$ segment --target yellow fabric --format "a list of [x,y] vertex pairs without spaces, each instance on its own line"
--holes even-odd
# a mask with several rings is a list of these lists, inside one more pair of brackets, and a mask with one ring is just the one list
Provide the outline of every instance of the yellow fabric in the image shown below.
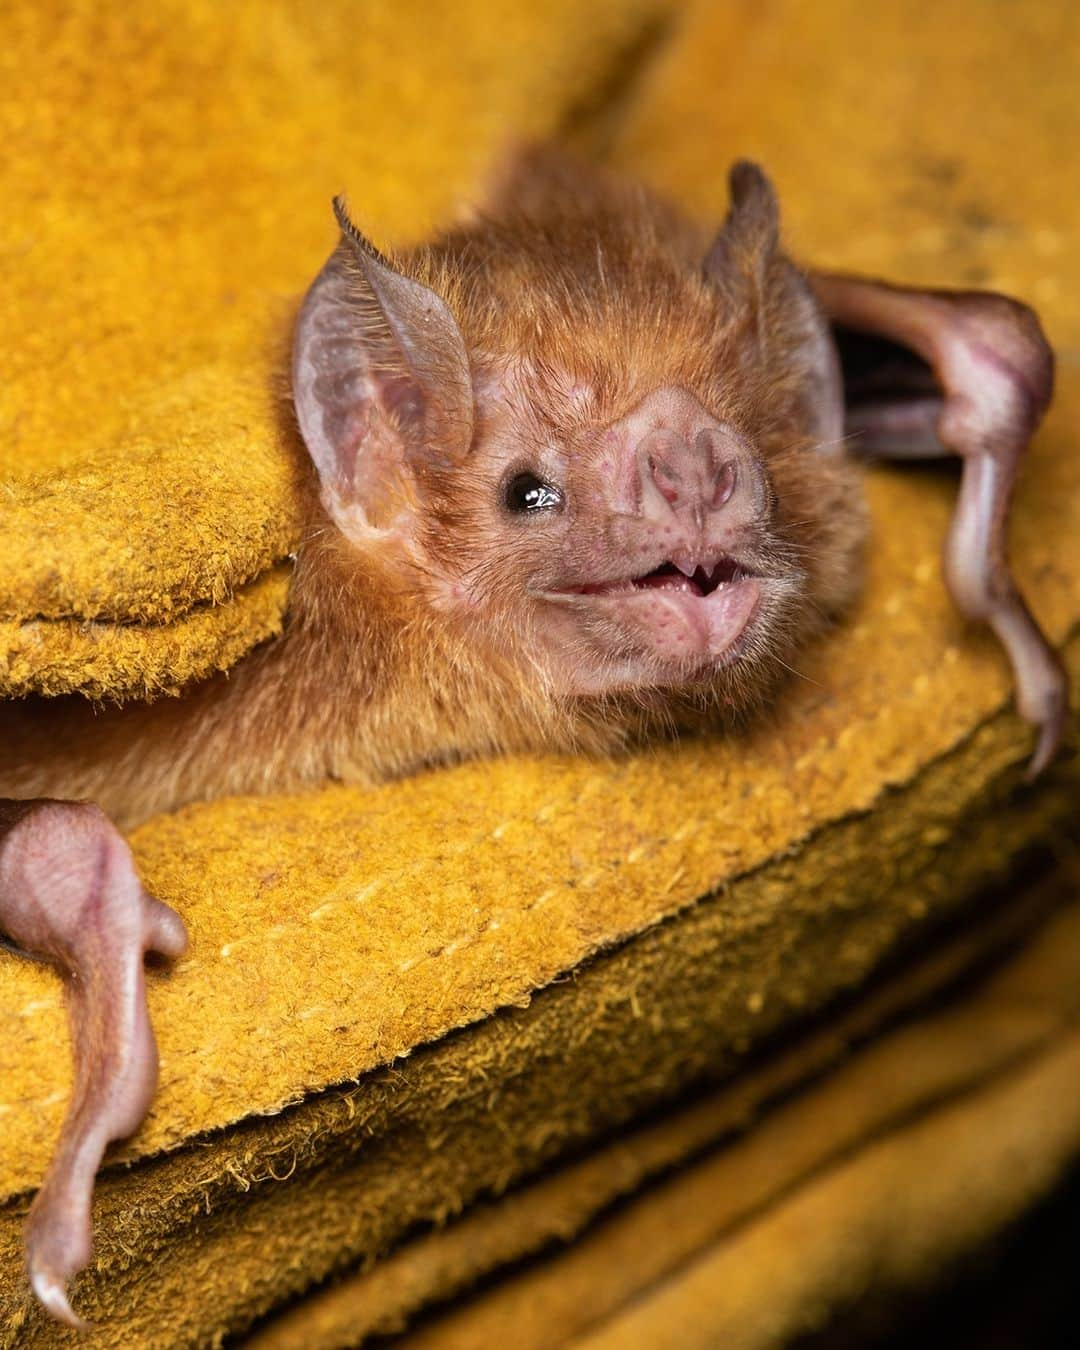
[[[110,10],[93,0],[6,6],[0,43],[0,187],[0,620],[62,620],[26,634],[7,627],[0,640],[40,646],[40,678],[23,662],[0,662],[0,692],[132,693],[134,652],[152,669],[173,665],[177,681],[207,675],[274,631],[275,621],[245,605],[223,607],[215,646],[189,611],[203,602],[221,602],[294,547],[300,522],[285,360],[294,305],[335,242],[329,198],[348,189],[355,217],[380,241],[415,239],[450,211],[511,138],[547,136],[616,71],[669,0],[557,0],[541,7],[470,0],[441,8],[421,0],[327,3],[179,0]],[[115,659],[94,645],[82,670],[74,658],[81,621],[90,617],[169,626],[131,632]]]
[[[1026,794],[1016,788],[1031,738],[1010,710],[1010,675],[993,641],[959,623],[937,575],[954,488],[933,473],[868,472],[874,531],[865,592],[850,620],[805,657],[770,719],[743,739],[702,739],[609,763],[537,759],[465,766],[370,792],[335,787],[295,798],[220,802],[147,823],[132,840],[148,886],[185,915],[194,945],[174,971],[149,977],[162,1057],[162,1087],[145,1128],[114,1154],[99,1199],[97,1263],[73,1290],[101,1345],[165,1344],[237,1330],[346,1263],[376,1258],[417,1223],[442,1219],[708,1076],[734,1075],[748,1052],[863,984],[900,946],[928,938],[1028,844],[1060,833],[1075,816],[1076,764]],[[124,693],[160,689],[226,663],[276,627],[282,595],[269,568],[294,541],[294,473],[277,378],[288,308],[332,242],[325,200],[342,186],[376,239],[420,236],[480,174],[505,134],[547,131],[607,89],[625,114],[614,152],[713,217],[723,210],[723,164],[736,153],[758,151],[777,175],[794,244],[804,256],[910,279],[998,284],[1037,302],[1063,355],[1057,402],[1018,492],[1012,551],[1037,613],[1080,672],[1080,371],[1078,165],[1059,148],[1078,139],[1069,12],[1049,5],[991,23],[976,0],[949,0],[915,25],[904,5],[862,10],[852,4],[702,7],[676,24],[671,44],[634,90],[613,79],[649,33],[658,7],[632,1],[539,7],[390,5],[228,5],[175,0],[143,10],[23,5],[6,21],[0,68],[6,210],[0,219],[3,331],[0,610],[18,629],[4,688]],[[27,1304],[17,1268],[18,1223],[45,1165],[70,1083],[60,986],[52,972],[0,954],[0,1313],[24,1344],[60,1339]]]
[[1068,150],[1080,137],[1080,105],[1073,94],[1080,57],[1080,10],[1048,0],[1019,7],[968,0],[944,0],[917,14],[900,0],[869,6],[854,0],[773,0],[766,9],[748,0],[722,5],[696,0],[652,69],[640,96],[627,104],[611,145],[612,159],[677,197],[704,219],[716,219],[726,206],[725,164],[739,154],[766,165],[779,190],[787,241],[795,254],[816,264],[880,275],[912,284],[999,288],[1033,303],[1062,354],[1061,383],[1075,384],[1080,307],[1075,279],[1080,268],[1080,168]]
[[[567,1345],[594,1350],[778,1350],[850,1310],[864,1296],[925,1290],[948,1276],[950,1262],[1002,1228],[1053,1189],[1080,1149],[1080,913],[1074,904],[1028,951],[956,1007],[924,1017],[857,1055],[820,1086],[760,1115],[750,1132],[656,1187],[589,1230],[573,1245],[401,1340],[402,1350],[463,1350],[501,1343],[528,1350]],[[356,1345],[369,1322],[363,1295],[379,1293],[389,1271],[378,1268],[272,1323],[249,1343],[260,1350]],[[604,1160],[613,1172],[619,1161],[617,1145]],[[682,1119],[675,1117],[663,1129],[674,1136]]]
[[[489,1196],[643,1104],[642,1081],[625,1075],[623,1050],[635,1052],[644,1075],[678,1073],[671,1042],[704,1015],[703,1039],[717,1034],[707,1015],[713,989],[702,978],[701,943],[680,924],[668,925],[539,995],[531,1009],[489,1020],[356,1086],[318,1095],[281,1116],[195,1141],[194,1147],[131,1170],[114,1169],[101,1180],[97,1208],[100,1268],[75,1290],[96,1325],[88,1344],[112,1346],[208,1343],[344,1264],[361,1265],[421,1231],[354,1288],[361,1302],[316,1299],[313,1309],[339,1335],[342,1324],[386,1329],[427,1302],[551,1240],[582,1232],[587,1269],[593,1244],[588,1225],[613,1201],[716,1143],[742,1136],[712,1189],[731,1193],[722,1205],[702,1204],[667,1236],[626,1266],[629,1283],[609,1261],[606,1288],[593,1291],[610,1312],[651,1267],[639,1258],[656,1245],[653,1277],[664,1274],[681,1239],[692,1251],[735,1227],[747,1210],[779,1208],[791,1185],[909,1123],[913,1108],[992,1084],[995,1076],[1061,1042],[1078,1017],[1076,904],[1027,944],[1022,937],[1075,881],[1075,872],[983,916],[954,942],[699,1104],[498,1202],[482,1203],[446,1234],[423,1238],[424,1219],[449,1219],[478,1194]],[[966,980],[951,1011],[857,1058],[854,1075],[840,1069],[849,1053],[939,989],[995,950],[1022,953],[975,998]],[[0,1315],[14,1345],[64,1344],[67,1335],[15,1294],[15,1231],[7,1215],[0,1233]],[[1029,1147],[1047,1177],[1069,1146],[1073,1103],[1063,1083],[1057,1117],[1031,1116],[1038,1136]],[[1031,1175],[1002,1167],[986,1192],[1004,1207],[1032,1197]],[[807,1081],[812,1088],[797,1115],[771,1109]],[[532,1313],[528,1336],[544,1345],[545,1314]],[[304,1317],[299,1344],[323,1345]],[[695,959],[700,987],[685,997]],[[994,1110],[977,1128],[993,1134]],[[953,1155],[941,1152],[934,1161],[941,1172]]]
[[[704,1254],[641,1309],[630,1309],[578,1343],[578,1350],[710,1350],[719,1344],[734,1350],[777,1350],[801,1334],[818,1329],[837,1305],[842,1309],[868,1292],[920,1292],[937,1282],[950,1262],[978,1247],[988,1234],[1000,1233],[1058,1184],[1075,1161],[1080,1137],[1080,1035],[1073,1033],[1048,1052],[964,1102],[934,1112],[900,1137],[886,1140],[778,1210],[743,1242]],[[665,1215],[669,1232],[673,1213]]]
[[[1033,920],[1017,896],[1009,907],[865,998],[851,1010],[702,1099],[632,1132],[500,1200],[479,1203],[447,1227],[409,1242],[372,1268],[340,1279],[269,1321],[244,1342],[248,1350],[317,1350],[356,1345],[368,1334],[398,1331],[424,1306],[470,1290],[479,1279],[508,1266],[511,1273],[405,1342],[451,1349],[507,1343],[524,1350],[564,1344],[636,1302],[701,1254],[725,1245],[745,1269],[746,1235],[770,1229],[795,1188],[811,1192],[821,1174],[841,1174],[847,1158],[865,1158],[884,1134],[904,1143],[913,1116],[958,1097],[975,1096],[980,1134],[991,1128],[977,1095],[990,1083],[1067,1042],[1080,1014],[1077,980],[1080,913],[1072,903],[970,998],[964,997],[863,1049],[867,1037],[924,999],[991,948],[1016,944],[1018,925]],[[751,1288],[743,1313],[776,1317],[775,1268],[765,1259],[744,1281]],[[884,1235],[898,1238],[882,1186],[867,1186],[859,1167],[864,1216],[879,1219],[878,1251]],[[1016,1186],[1016,1166],[992,1179],[989,1192],[999,1204],[1030,1199],[1033,1177]],[[795,1315],[813,1301],[821,1311],[829,1272],[814,1271],[809,1296],[789,1300]],[[1069,885],[1060,878],[1026,898],[1038,911]],[[847,1226],[844,1240],[869,1251],[866,1222]],[[1080,1125],[1074,1114],[1059,1136],[1066,1144],[1057,1159],[1076,1146]],[[1065,1120],[1080,1097],[1080,1083],[1062,1080]],[[816,1244],[823,1249],[839,1224],[822,1225]],[[516,1275],[513,1267],[525,1257],[541,1258]],[[1032,1156],[1048,1156],[1038,1141]],[[611,1208],[637,1192],[632,1204]],[[809,1264],[792,1258],[794,1271]]]
[[9,695],[70,693],[74,689],[87,696],[102,699],[150,698],[179,693],[188,682],[231,667],[254,643],[276,636],[281,630],[291,576],[289,565],[278,565],[237,589],[226,603],[196,606],[181,622],[159,625],[86,620],[77,624],[58,620],[0,621],[0,677]]
[[[890,950],[956,910],[975,883],[1006,871],[1015,853],[1073,817],[1078,775],[1074,760],[1021,801],[1007,801],[1030,738],[1004,711],[943,757],[904,778],[899,750],[856,790],[847,776],[857,734],[771,756],[777,740],[764,735],[755,752],[701,742],[611,765],[552,759],[471,764],[372,790],[330,788],[299,797],[235,798],[158,817],[131,835],[139,870],[149,890],[182,913],[192,941],[186,955],[151,983],[150,1003],[163,1059],[161,1086],[146,1124],[117,1157],[138,1158],[251,1115],[274,1111],[312,1090],[359,1075],[505,1006],[518,1004],[594,953],[684,911],[703,895],[721,897],[685,915],[703,949],[724,952],[694,1039],[709,1025],[708,1054],[714,1064],[863,980]],[[0,1199],[39,1183],[62,1115],[71,1076],[66,1058],[52,1052],[66,1040],[60,986],[50,969],[0,955],[0,1007],[12,1034],[0,1038],[0,1119],[4,1124]],[[918,712],[912,707],[906,735],[915,738]],[[956,847],[958,830],[980,840]],[[621,1071],[640,1062],[626,1049]]]

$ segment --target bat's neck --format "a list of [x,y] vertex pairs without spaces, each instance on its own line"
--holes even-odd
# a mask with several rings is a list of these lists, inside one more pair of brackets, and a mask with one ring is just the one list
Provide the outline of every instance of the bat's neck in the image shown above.
[[353,782],[373,781],[414,771],[421,766],[484,754],[568,744],[567,734],[553,732],[557,721],[549,699],[511,661],[483,648],[476,634],[465,634],[418,598],[414,588],[365,564],[335,532],[323,531],[299,558],[285,639],[267,657],[294,695],[281,723],[290,726],[293,744],[317,751],[318,767],[304,778],[332,777]]

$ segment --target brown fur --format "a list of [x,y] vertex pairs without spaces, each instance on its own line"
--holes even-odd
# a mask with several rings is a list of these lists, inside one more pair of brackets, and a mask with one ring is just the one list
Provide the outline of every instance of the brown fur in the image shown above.
[[[497,551],[478,519],[475,502],[491,486],[457,466],[432,463],[422,480],[424,552],[435,571],[488,569],[493,603],[471,625],[436,602],[441,576],[401,567],[341,536],[312,494],[309,530],[298,558],[284,636],[251,654],[235,670],[160,704],[99,709],[73,697],[0,708],[0,734],[14,752],[0,778],[0,796],[91,797],[122,825],[191,800],[237,792],[290,789],[331,778],[367,783],[448,759],[503,751],[567,748],[601,752],[684,717],[687,707],[705,702],[742,706],[759,699],[796,648],[848,599],[857,581],[856,555],[863,526],[855,469],[840,453],[822,453],[805,431],[801,327],[809,295],[793,266],[770,244],[768,219],[731,234],[711,276],[703,268],[709,241],[665,202],[550,152],[533,152],[502,179],[487,212],[394,264],[445,299],[465,339],[475,376],[528,366],[534,383],[511,415],[522,441],[573,437],[623,415],[654,387],[670,383],[688,389],[713,413],[740,428],[764,459],[776,495],[775,529],[791,563],[805,578],[798,602],[777,618],[767,649],[750,653],[705,690],[649,691],[571,699],[555,695],[523,644],[509,594],[499,610],[498,572],[511,577],[520,560]],[[568,374],[592,390],[588,408],[572,409],[563,391]],[[487,428],[479,415],[472,439],[482,441]]]

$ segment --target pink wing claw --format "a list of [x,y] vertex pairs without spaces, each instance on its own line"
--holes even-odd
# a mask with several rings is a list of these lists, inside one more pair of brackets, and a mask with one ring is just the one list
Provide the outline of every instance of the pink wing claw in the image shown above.
[[90,1210],[95,1175],[108,1142],[132,1134],[145,1116],[157,1082],[158,1056],[146,1004],[143,959],[148,950],[175,957],[184,949],[186,937],[180,916],[142,890],[127,843],[101,812],[89,803],[0,802],[0,927],[26,950],[57,962],[67,974],[75,1067],[73,1092],[55,1152],[25,1226],[29,1278],[35,1294],[52,1315],[74,1327],[84,1326],[67,1300],[67,1281],[88,1264],[93,1249]]

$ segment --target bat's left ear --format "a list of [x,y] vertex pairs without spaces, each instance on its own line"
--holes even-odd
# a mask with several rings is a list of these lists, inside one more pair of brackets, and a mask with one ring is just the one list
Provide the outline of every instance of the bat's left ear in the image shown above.
[[747,364],[767,362],[776,370],[791,373],[783,382],[795,390],[794,416],[825,452],[839,450],[844,432],[844,406],[840,367],[829,323],[804,276],[781,252],[779,207],[774,187],[760,166],[750,161],[738,161],[730,171],[730,208],[726,220],[705,257],[703,270],[738,317],[742,348]]
[[428,287],[398,270],[355,228],[339,198],[333,205],[342,234],[341,242],[309,290],[298,319],[293,348],[293,396],[301,433],[320,477],[323,501],[343,533],[359,538],[377,531],[400,529],[408,519],[416,487],[432,470],[461,461],[472,438],[473,400],[468,356],[460,330],[445,301]]

